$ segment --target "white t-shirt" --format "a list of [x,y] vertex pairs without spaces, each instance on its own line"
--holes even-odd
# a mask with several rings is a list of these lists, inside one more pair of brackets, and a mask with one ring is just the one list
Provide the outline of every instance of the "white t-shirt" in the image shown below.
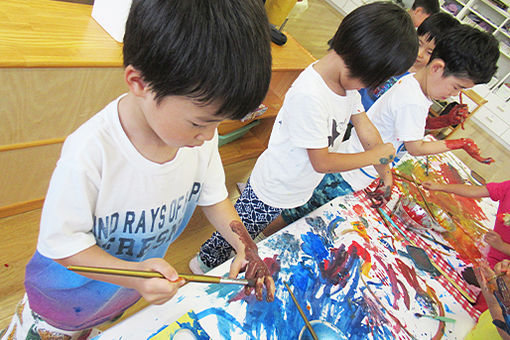
[[117,316],[140,298],[137,291],[104,282],[92,280],[71,271],[52,260],[73,255],[96,244],[111,255],[124,260],[139,262],[149,258],[163,257],[170,243],[178,237],[188,222],[197,205],[212,205],[227,198],[224,174],[217,147],[218,136],[198,147],[179,149],[174,159],[164,164],[158,164],[145,159],[133,146],[121,126],[118,114],[118,98],[80,127],[66,139],[56,169],[53,173],[43,209],[37,250],[27,266],[25,285],[31,309],[43,317],[49,323],[59,328],[72,330],[89,328]]
[[331,150],[341,142],[351,115],[364,112],[359,93],[355,91],[347,91],[346,96],[341,96],[333,92],[315,70],[312,63],[300,74],[286,94],[283,105],[276,118],[271,135],[268,147],[258,159],[250,178],[250,182],[256,195],[265,203],[273,207],[282,208],[292,208],[306,203],[311,196],[314,189],[325,175],[314,170],[307,153],[307,149],[318,149],[327,147]]
[[[174,159],[164,164],[155,163],[144,158],[131,143],[121,126],[117,108],[119,97],[84,124],[66,139],[56,168],[52,177],[42,213],[41,226],[37,249],[41,254],[50,258],[63,258],[77,253],[96,243],[115,256],[135,260],[145,257],[146,251],[156,256],[164,255],[167,245],[178,236],[188,221],[196,205],[209,205],[220,202],[227,197],[224,174],[217,146],[217,132],[213,140],[206,142],[200,147],[179,149]],[[147,238],[158,237],[151,241],[150,251]],[[121,235],[125,241],[118,241]]]
[[[383,141],[392,143],[397,152],[395,161],[391,164],[394,165],[406,152],[404,142],[421,140],[424,136],[426,121],[429,109],[432,101],[426,97],[413,73],[403,77],[375,102],[372,107],[368,110],[367,115],[372,122],[379,131]],[[378,175],[373,166],[368,166],[361,169],[357,169],[341,173],[342,177],[348,182],[355,191],[362,189],[369,185]],[[340,145],[339,152],[346,153],[354,153],[363,152],[364,150],[354,129],[349,139]]]

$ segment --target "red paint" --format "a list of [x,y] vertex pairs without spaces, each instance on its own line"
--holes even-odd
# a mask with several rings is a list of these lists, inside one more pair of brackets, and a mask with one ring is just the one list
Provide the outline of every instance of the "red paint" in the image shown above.
[[359,215],[363,215],[364,213],[364,209],[361,205],[357,204],[353,206],[353,210]]
[[412,209],[408,206],[404,205],[402,205],[403,210],[408,214],[408,216],[421,226],[424,226],[424,218],[426,218],[426,212],[417,205],[415,205]]

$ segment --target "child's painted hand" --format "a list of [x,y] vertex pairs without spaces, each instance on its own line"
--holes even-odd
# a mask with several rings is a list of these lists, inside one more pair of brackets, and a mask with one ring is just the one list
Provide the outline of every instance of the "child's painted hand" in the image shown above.
[[451,106],[448,113],[437,117],[427,117],[425,129],[431,130],[438,129],[453,125],[461,124],[461,126],[464,130],[464,121],[468,118],[469,114],[468,108],[466,104],[451,103],[443,110],[447,110]]
[[489,245],[497,250],[501,250],[505,243],[499,234],[492,230],[490,230],[484,235],[484,239]]
[[233,221],[230,228],[240,237],[241,241],[244,245],[244,251],[239,251],[231,264],[229,277],[235,278],[241,270],[246,269],[245,278],[248,279],[256,279],[255,287],[245,286],[245,292],[248,296],[254,288],[257,300],[261,301],[263,298],[263,288],[266,287],[266,300],[270,302],[274,301],[275,285],[270,271],[267,266],[258,254],[258,248],[249,235],[243,224],[239,221]]
[[390,181],[388,186],[385,182],[380,179],[376,187],[373,191],[366,189],[365,192],[371,200],[372,202],[371,208],[376,208],[383,207],[391,198],[392,181],[391,183]]
[[479,148],[473,140],[469,138],[462,138],[454,140],[445,140],[446,147],[451,150],[461,149],[465,150],[468,154],[476,160],[482,163],[487,164],[491,164],[495,160],[492,158],[485,158],[481,157]]
[[426,181],[422,182],[422,187],[427,190],[435,191],[439,191],[442,189],[443,185],[440,183],[428,180],[429,181]]
[[185,283],[184,279],[179,278],[177,271],[163,259],[159,258],[152,258],[139,263],[137,269],[148,271],[156,271],[165,276],[165,279],[159,278],[141,278],[136,289],[143,297],[149,303],[158,305],[166,302],[172,298],[177,293],[178,289]]
[[390,163],[394,160],[396,151],[392,143],[386,143],[382,144],[379,144],[374,147],[370,150],[371,154],[373,155],[371,163],[374,165],[383,164],[385,165]]
[[497,263],[494,268],[494,271],[496,275],[503,274],[509,276],[510,276],[510,260],[506,260],[506,259]]

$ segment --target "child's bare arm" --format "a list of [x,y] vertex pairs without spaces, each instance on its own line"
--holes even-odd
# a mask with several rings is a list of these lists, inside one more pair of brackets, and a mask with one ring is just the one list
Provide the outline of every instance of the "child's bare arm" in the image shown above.
[[[383,144],[383,142],[379,132],[370,120],[365,112],[351,116],[351,122],[356,130],[359,139],[363,147],[366,151],[371,150],[374,146],[379,144]],[[375,164],[374,167],[383,181],[387,191],[388,190],[391,191],[391,187],[393,182],[392,174],[390,170],[389,164]]]
[[[510,282],[510,273],[507,272],[509,264],[509,260],[504,260],[495,265],[494,271],[487,266],[483,264],[479,267],[475,267],[474,269],[477,280],[479,282],[482,293],[486,301],[490,313],[493,320],[497,320],[504,321],[502,310],[493,293],[493,290],[497,289],[495,279],[498,274],[505,274],[504,279],[507,286]],[[510,336],[503,330],[496,326],[497,330],[502,339],[509,340]]]
[[466,197],[473,198],[489,197],[489,192],[486,186],[482,186],[461,184],[448,184],[440,183],[432,181],[426,181],[421,184],[425,189],[435,191],[440,191],[457,194],[457,195]]
[[242,268],[246,267],[246,278],[253,278],[257,279],[255,290],[256,296],[258,300],[262,300],[263,294],[263,287],[266,286],[267,292],[266,299],[269,301],[274,301],[275,285],[270,272],[266,265],[258,255],[258,249],[256,245],[253,241],[238,215],[231,201],[228,198],[221,202],[210,206],[202,206],[202,210],[208,219],[227,241],[233,246],[236,251],[237,255],[230,267],[230,277],[236,277]]
[[172,298],[176,293],[179,287],[183,285],[184,281],[179,279],[178,275],[174,268],[167,263],[164,259],[158,258],[149,259],[141,262],[137,262],[125,261],[111,255],[106,252],[98,246],[94,245],[72,256],[60,259],[55,259],[55,261],[64,266],[74,265],[79,266],[87,266],[124,269],[133,270],[156,271],[165,276],[165,279],[155,278],[137,278],[133,277],[109,275],[86,273],[79,274],[92,279],[111,283],[136,290],[151,304],[161,304]]
[[484,158],[480,156],[480,150],[474,141],[468,138],[460,138],[462,139],[450,140],[426,141],[421,140],[417,141],[408,141],[404,142],[407,151],[414,156],[421,156],[441,153],[453,150],[462,149],[468,153],[472,157],[478,161],[487,164],[494,162],[493,158]]
[[371,165],[382,164],[388,164],[394,159],[395,151],[393,145],[390,143],[376,145],[375,147],[368,151],[357,153],[341,153],[329,152],[328,148],[318,149],[307,149],[308,155],[314,169],[316,171],[320,173],[332,173],[352,170]]
[[505,254],[509,256],[510,256],[510,244],[503,241],[503,240],[500,235],[496,232],[492,230],[487,232],[484,236],[484,240],[486,241],[488,245]]
[[351,116],[351,121],[366,152],[348,154],[340,153],[330,153],[327,148],[319,149],[308,149],[308,154],[315,171],[322,173],[332,173],[357,169],[370,165],[374,165],[386,185],[391,185],[392,179],[388,164],[394,159],[395,153],[395,149],[391,143],[383,143],[378,131],[364,112]]
[[417,141],[405,141],[404,144],[406,149],[411,155],[416,156],[421,156],[441,153],[451,150],[447,148],[443,140],[433,141],[427,141],[419,140]]

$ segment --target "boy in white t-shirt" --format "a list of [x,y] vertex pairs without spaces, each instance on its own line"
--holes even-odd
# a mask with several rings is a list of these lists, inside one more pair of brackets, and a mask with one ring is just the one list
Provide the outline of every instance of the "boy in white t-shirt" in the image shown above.
[[[394,151],[392,144],[382,144],[379,134],[365,114],[357,90],[367,86],[376,86],[393,75],[402,73],[412,65],[416,57],[418,42],[415,30],[408,13],[392,3],[376,2],[359,8],[344,18],[333,39],[328,54],[302,72],[287,93],[282,108],[276,118],[267,150],[259,157],[246,188],[234,206],[254,239],[268,224],[280,214],[281,209],[298,206],[306,202],[325,173],[342,171],[375,164],[384,180],[388,191],[393,182],[387,164],[392,160]],[[229,258],[232,249],[216,232],[201,248],[200,253],[190,263],[191,270],[200,273],[223,262]],[[342,154],[334,152],[335,148],[341,141],[350,118],[359,134],[365,149],[356,154]]]
[[[25,281],[26,294],[4,335],[6,339],[86,339],[94,326],[116,318],[143,296],[150,303],[161,304],[171,299],[184,282],[173,267],[163,259],[168,247],[184,229],[197,205],[201,207],[211,222],[236,250],[238,255],[230,267],[230,276],[234,277],[246,266],[246,276],[258,280],[255,287],[257,299],[262,300],[264,284],[267,288],[266,300],[273,301],[275,288],[270,272],[258,255],[257,249],[227,196],[224,174],[218,151],[217,125],[225,118],[239,119],[258,107],[266,94],[271,76],[271,55],[269,26],[263,5],[259,0],[227,0],[223,1],[179,0],[172,1],[134,0],[127,20],[123,46],[125,71],[124,75],[129,91],[108,105],[69,136],[64,143],[61,156],[52,177],[43,209],[37,251],[27,265]],[[161,272],[164,278],[149,279],[97,274],[78,274],[67,269],[68,264]]]
[[[493,40],[478,31],[464,27],[457,31],[460,40],[453,42],[456,38],[448,34],[449,30],[442,34],[432,29],[428,30],[433,39],[428,41],[428,44],[434,44],[445,36],[445,41],[435,49],[427,60],[427,66],[419,68],[414,74],[409,74],[401,78],[371,106],[367,113],[370,119],[378,129],[384,141],[392,143],[398,152],[392,166],[408,151],[414,155],[423,155],[443,152],[453,148],[452,143],[464,148],[480,161],[491,163],[491,159],[480,158],[476,145],[471,140],[426,142],[422,141],[426,125],[432,121],[427,117],[432,99],[443,99],[451,93],[455,96],[461,88],[474,86],[474,82],[481,83],[486,82],[495,71],[494,58],[498,59]],[[366,188],[378,175],[372,166],[340,173],[327,174],[323,179],[308,202],[300,207],[283,210],[277,222],[268,229],[272,229],[268,235],[286,225],[293,222],[338,196]],[[353,133],[349,139],[341,144],[339,148],[340,152],[360,152],[362,146],[357,134]],[[480,57],[487,46],[488,51],[486,64]],[[461,58],[462,54],[473,49],[470,58]],[[438,78],[435,74],[442,69],[447,76]],[[432,16],[423,23],[421,27],[435,16],[449,16],[441,13]],[[470,73],[465,70],[472,67],[480,71]],[[451,51],[459,47],[458,55]],[[449,82],[458,79],[458,84]],[[427,46],[421,40],[419,45]],[[449,29],[454,31],[459,25]],[[463,62],[457,62],[460,57]],[[448,89],[452,84],[453,90]],[[472,38],[472,42],[465,42]],[[440,121],[442,117],[433,121]]]
[[[396,157],[393,164],[397,162],[406,151],[415,156],[420,156],[440,153],[456,149],[463,149],[474,158],[487,165],[494,161],[490,158],[481,158],[479,149],[471,139],[423,141],[424,132],[429,109],[433,99],[444,100],[449,97],[458,95],[461,89],[471,88],[476,84],[480,84],[488,82],[494,74],[497,68],[496,63],[499,56],[498,41],[491,35],[466,25],[461,25],[446,32],[437,43],[429,62],[426,67],[402,78],[370,108],[367,114],[379,131],[384,141],[392,143],[397,151]],[[365,188],[376,178],[377,174],[372,167],[368,167],[342,173],[342,177],[356,190]],[[351,138],[340,146],[340,150],[344,152],[358,152],[361,144],[358,136],[354,133]]]

